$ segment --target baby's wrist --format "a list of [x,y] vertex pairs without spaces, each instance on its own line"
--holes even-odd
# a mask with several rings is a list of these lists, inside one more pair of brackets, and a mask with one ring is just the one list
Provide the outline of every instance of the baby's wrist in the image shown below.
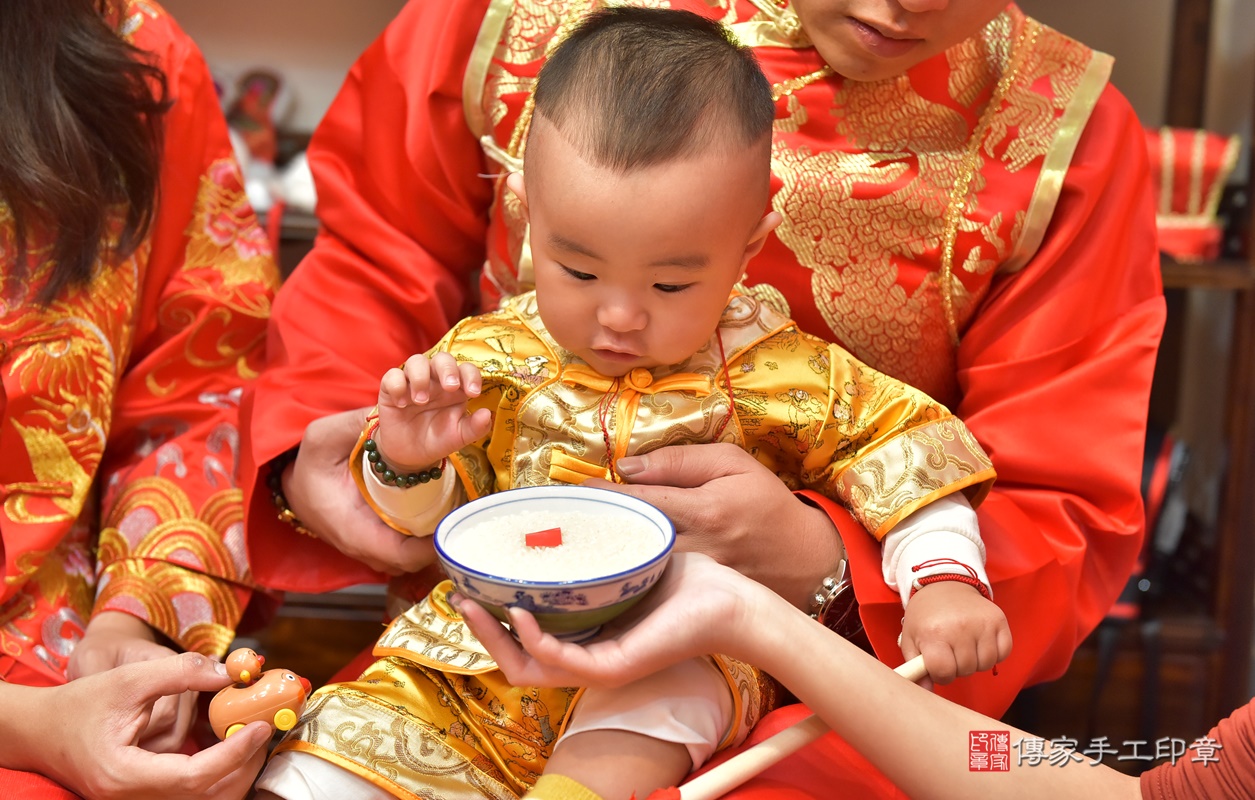
[[390,456],[384,450],[381,422],[377,411],[368,416],[364,432],[362,445],[372,469],[385,484],[403,485],[396,482],[395,476],[413,476],[416,480],[408,483],[409,485],[439,478],[447,462],[447,458],[441,457],[422,459],[425,463],[417,464]]
[[919,578],[913,581],[910,593],[911,599],[919,592],[930,586],[945,583],[965,585],[978,593],[986,600],[992,600],[988,587],[978,578],[972,575],[955,573],[936,573]]
[[980,593],[985,599],[992,600],[992,592],[982,571],[961,560],[953,558],[933,558],[910,567],[910,589],[907,599],[913,597],[918,591],[927,586],[947,582],[957,582],[969,586]]
[[371,438],[367,438],[362,445],[367,464],[363,466],[370,470],[382,484],[407,488],[439,480],[447,466],[447,458],[442,458],[436,465],[424,468],[412,468],[395,465],[384,457],[377,443]]
[[[373,452],[377,453],[377,458],[370,458],[372,463],[381,462],[398,474],[422,471],[441,464],[442,458],[417,459],[423,463],[415,463],[409,460],[397,459],[386,453],[382,443],[377,436],[368,437],[366,441],[374,444]],[[363,446],[368,453],[372,452],[372,448]]]
[[413,472],[428,468],[440,458],[429,459],[427,463],[414,463],[413,453],[407,453],[408,458],[400,458],[394,448],[392,453],[388,451],[387,442],[391,441],[395,445],[396,441],[408,438],[402,434],[399,438],[396,429],[391,429],[391,435],[386,435],[381,421],[377,414],[371,414],[367,419],[363,434],[363,440],[372,443],[373,447],[366,448],[368,452],[373,451],[378,455],[371,460],[381,459],[390,467],[397,471]]

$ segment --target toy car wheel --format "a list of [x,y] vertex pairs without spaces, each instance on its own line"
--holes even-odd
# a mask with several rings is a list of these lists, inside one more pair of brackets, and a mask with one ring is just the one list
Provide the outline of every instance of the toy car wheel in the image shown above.
[[297,720],[297,715],[290,709],[282,709],[275,714],[274,721],[275,727],[280,730],[285,731],[291,730],[294,726]]
[[224,738],[229,737],[244,727],[246,726],[241,723],[236,723],[229,726],[226,730]]

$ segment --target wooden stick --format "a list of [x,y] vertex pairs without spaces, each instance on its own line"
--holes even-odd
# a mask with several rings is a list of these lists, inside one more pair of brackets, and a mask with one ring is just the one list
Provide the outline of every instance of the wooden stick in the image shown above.
[[[821,719],[811,715],[686,783],[679,787],[681,800],[714,800],[791,754],[825,734],[829,729]],[[917,682],[927,674],[922,654],[896,668],[895,672],[913,682]]]

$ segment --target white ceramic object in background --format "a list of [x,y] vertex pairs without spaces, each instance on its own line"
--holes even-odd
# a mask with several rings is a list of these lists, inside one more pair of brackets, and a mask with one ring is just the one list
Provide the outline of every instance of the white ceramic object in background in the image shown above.
[[[450,512],[438,525],[434,539],[436,550],[443,568],[461,593],[481,604],[502,621],[508,621],[504,609],[518,605],[532,612],[542,629],[568,641],[584,641],[596,635],[603,624],[618,616],[642,598],[661,576],[674,545],[675,533],[673,523],[657,508],[637,498],[607,490],[568,485],[552,485],[509,490],[481,497]],[[491,574],[468,562],[474,557],[455,559],[449,556],[448,543],[461,532],[480,523],[532,511],[593,514],[603,518],[634,517],[647,523],[648,535],[657,536],[657,545],[646,560],[628,569],[601,576],[571,581],[534,581]]]

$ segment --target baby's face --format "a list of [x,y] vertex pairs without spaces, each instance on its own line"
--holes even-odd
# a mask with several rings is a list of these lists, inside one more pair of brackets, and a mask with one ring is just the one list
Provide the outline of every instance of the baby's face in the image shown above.
[[[553,339],[603,374],[616,377],[641,366],[645,368],[682,362],[710,342],[731,290],[779,217],[764,217],[769,175],[764,151],[748,148],[739,156],[718,152],[620,174],[587,162],[550,122],[538,116],[528,145],[526,186],[523,196],[527,210],[539,312]],[[511,186],[519,187],[520,176],[514,176]]]

